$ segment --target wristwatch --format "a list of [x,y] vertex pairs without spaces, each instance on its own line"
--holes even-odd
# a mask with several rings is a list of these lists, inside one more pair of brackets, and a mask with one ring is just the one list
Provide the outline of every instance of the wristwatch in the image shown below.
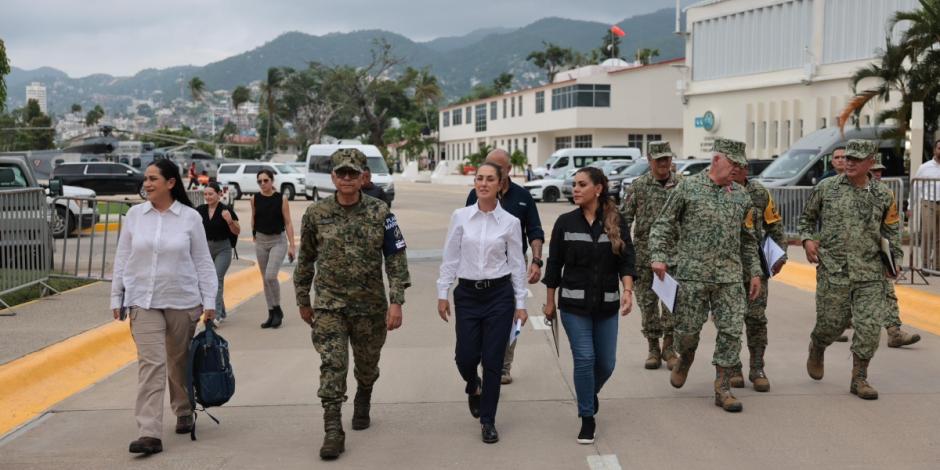
[[541,258],[536,258],[535,256],[532,260],[532,264],[534,264],[540,268],[543,267],[544,262],[543,261]]

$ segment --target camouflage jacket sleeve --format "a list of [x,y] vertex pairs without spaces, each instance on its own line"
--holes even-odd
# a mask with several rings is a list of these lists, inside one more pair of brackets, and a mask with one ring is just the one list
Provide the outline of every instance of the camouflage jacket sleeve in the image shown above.
[[311,306],[310,291],[316,270],[315,263],[318,257],[316,224],[311,214],[307,211],[302,218],[301,229],[301,240],[297,263],[294,273],[294,283],[297,305],[301,307],[307,307]]
[[397,304],[401,305],[405,303],[405,289],[411,286],[410,277],[408,268],[406,250],[401,250],[385,258],[385,269],[389,284],[389,302],[392,304]]
[[746,212],[745,218],[742,222],[741,233],[741,257],[742,263],[745,273],[749,274],[748,279],[763,275],[763,270],[761,266],[758,251],[760,249],[757,237],[758,236],[754,219],[756,210],[751,206]]
[[880,232],[882,237],[888,240],[891,244],[892,255],[899,267],[903,258],[903,252],[901,247],[900,218],[897,207],[897,203],[893,192],[889,191],[890,197],[890,205],[883,215]]
[[678,187],[672,191],[667,200],[665,205],[651,227],[648,241],[651,262],[667,263],[671,249],[677,243],[678,233],[678,227],[685,208],[684,186],[681,182]]
[[828,186],[823,183],[819,183],[814,189],[804,208],[799,221],[798,230],[801,243],[807,240],[813,240],[817,238],[817,227],[821,210],[822,200],[822,189]]
[[767,199],[768,203],[762,215],[762,222],[765,234],[769,236],[784,252],[783,260],[786,261],[787,257],[786,253],[788,245],[788,241],[784,229],[783,219],[776,207],[775,203],[769,191],[767,191]]
[[627,189],[621,208],[621,214],[628,231],[630,230],[635,219],[637,210],[637,203],[635,195],[635,184],[631,184]]

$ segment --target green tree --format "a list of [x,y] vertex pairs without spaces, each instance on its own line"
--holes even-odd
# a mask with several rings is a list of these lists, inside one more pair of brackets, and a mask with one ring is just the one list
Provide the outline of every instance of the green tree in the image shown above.
[[97,125],[104,116],[105,112],[100,105],[95,105],[95,107],[87,113],[86,112],[85,123],[86,126],[93,126]]
[[436,77],[430,73],[429,68],[423,68],[415,78],[413,97],[418,108],[424,113],[425,123],[428,129],[433,129],[430,117],[431,113],[437,114],[437,106],[443,94]]
[[465,160],[465,164],[478,168],[485,160],[486,157],[493,148],[487,144],[483,143],[479,147],[477,152],[468,155]]
[[[313,62],[306,68],[298,71],[289,70],[282,80],[280,97],[276,106],[279,116],[293,123],[298,135],[298,144],[302,149],[309,143],[319,143],[325,132],[336,116],[348,109],[354,108],[350,92],[351,84],[354,79],[355,71],[347,67],[332,67]],[[338,137],[352,137],[347,132],[352,132],[356,125],[351,114],[343,119],[348,125]]]
[[644,65],[649,65],[652,61],[653,58],[658,57],[660,53],[659,49],[642,48],[637,50],[635,56],[637,61]]
[[495,94],[498,95],[510,90],[514,76],[510,73],[502,72],[498,77],[493,80],[492,84],[492,88]]
[[[601,57],[610,58],[622,58],[620,52],[621,38],[613,33],[609,29],[602,39],[602,44],[598,52]],[[658,49],[657,54],[658,56]]]
[[154,118],[155,114],[154,110],[147,104],[142,104],[137,106],[136,111],[138,115],[149,118]]
[[11,68],[6,52],[4,41],[0,38],[0,112],[4,112],[6,104],[7,92],[5,76],[11,73]]
[[77,103],[73,103],[70,109],[72,113],[79,113],[82,111],[82,107],[81,105]]
[[276,100],[284,80],[284,71],[276,67],[272,67],[267,70],[267,75],[266,80],[261,84],[262,96],[262,102],[264,103],[267,116],[273,117],[270,119],[265,119],[266,129],[263,141],[265,150],[270,152],[271,136],[272,136],[271,129],[272,121],[275,121],[277,116],[276,107]]
[[553,43],[547,43],[543,41],[544,50],[530,52],[526,59],[527,61],[531,61],[535,66],[544,70],[548,83],[552,83],[556,74],[565,67],[573,62],[575,55],[571,48],[563,48]]
[[388,144],[395,144],[399,152],[405,156],[407,160],[412,160],[423,155],[432,150],[435,142],[433,138],[426,136],[422,133],[422,126],[419,122],[410,120],[404,120],[398,128],[391,128],[386,130],[384,137],[384,141]]
[[522,172],[525,172],[525,167],[528,162],[527,155],[517,148],[512,153],[510,156],[510,163],[513,169],[517,169]]
[[188,83],[188,87],[192,100],[194,104],[198,104],[204,100],[205,88],[205,83],[197,76],[195,76],[190,79]]

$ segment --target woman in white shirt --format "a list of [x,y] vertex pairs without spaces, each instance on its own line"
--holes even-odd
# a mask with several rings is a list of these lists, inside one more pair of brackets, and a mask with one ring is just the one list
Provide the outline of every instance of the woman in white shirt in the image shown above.
[[177,418],[176,432],[182,434],[190,432],[194,424],[193,412],[187,393],[187,371],[188,349],[200,316],[203,312],[207,323],[213,319],[218,282],[201,218],[186,195],[178,167],[169,160],[157,160],[147,167],[143,185],[149,200],[131,208],[125,217],[115,257],[112,277],[111,308],[115,319],[119,319],[121,308],[128,307],[132,334],[138,350],[138,389],[135,410],[139,437],[128,447],[131,453],[151,454],[161,452],[165,385],[168,377],[171,406]]
[[[471,415],[480,420],[483,443],[495,443],[499,440],[495,425],[495,416],[499,398],[501,373],[505,350],[515,319],[524,324],[527,318],[526,310],[525,263],[522,253],[522,234],[519,220],[501,207],[497,200],[501,178],[501,168],[491,163],[485,163],[478,169],[474,182],[478,203],[454,211],[448,231],[438,282],[438,313],[446,323],[450,314],[448,291],[455,279],[459,283],[454,291],[456,340],[455,358],[458,370],[465,382]],[[478,374],[478,366],[482,363],[483,372],[482,382]]]

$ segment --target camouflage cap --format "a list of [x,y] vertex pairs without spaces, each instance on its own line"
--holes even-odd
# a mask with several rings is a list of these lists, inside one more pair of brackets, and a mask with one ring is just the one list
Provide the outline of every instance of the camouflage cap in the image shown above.
[[871,140],[853,139],[846,142],[845,153],[846,157],[857,160],[863,160],[876,154],[878,150],[878,146],[876,142]]
[[334,171],[344,168],[347,168],[361,173],[367,162],[366,156],[359,150],[351,148],[347,148],[338,150],[331,155],[331,159]]
[[725,138],[718,137],[714,139],[712,151],[717,153],[721,153],[727,156],[728,159],[739,165],[746,165],[747,163],[745,149],[747,145],[743,142]]
[[882,161],[883,157],[881,153],[879,151],[875,156],[875,162],[873,166],[872,165],[871,170],[884,170],[887,168],[883,165]]
[[669,142],[665,141],[653,141],[648,144],[649,148],[648,152],[650,157],[655,160],[662,158],[674,158],[675,156],[671,149]]

